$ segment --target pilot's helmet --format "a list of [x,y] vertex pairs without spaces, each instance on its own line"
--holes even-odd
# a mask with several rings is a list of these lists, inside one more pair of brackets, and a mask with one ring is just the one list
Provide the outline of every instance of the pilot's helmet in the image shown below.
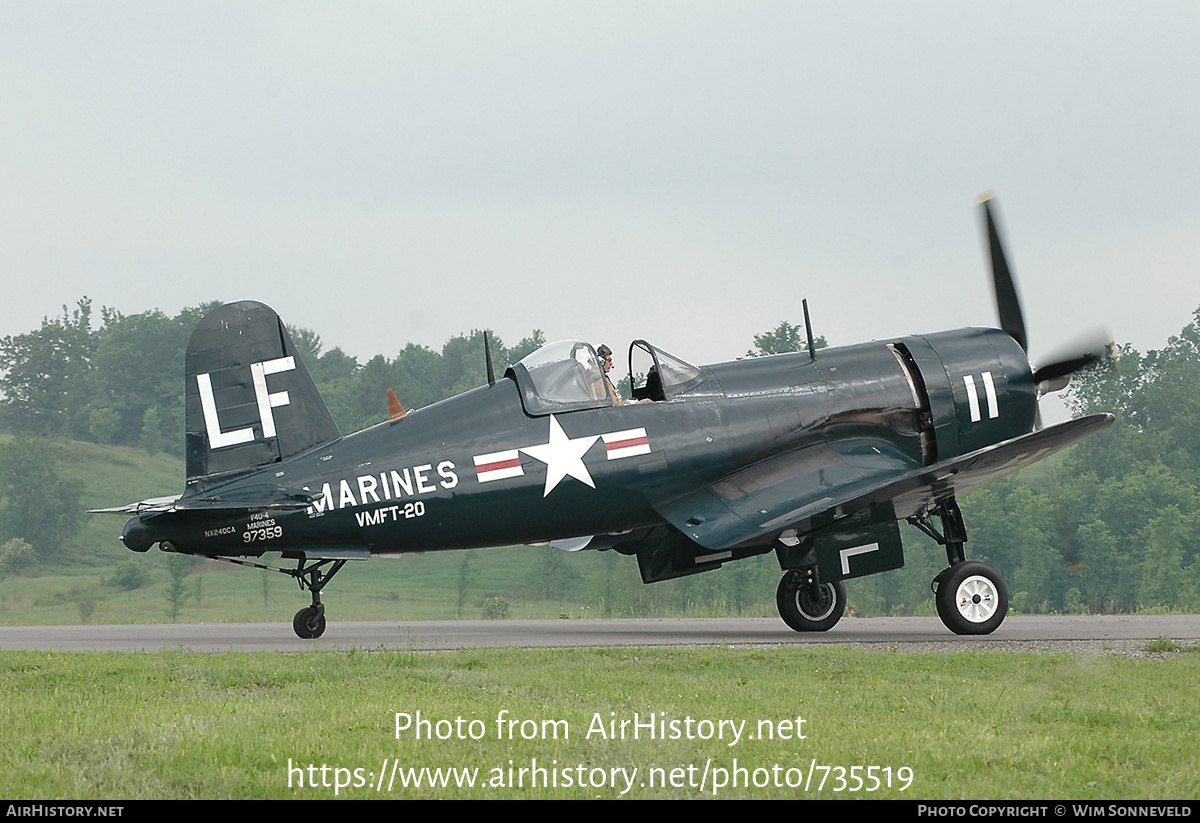
[[611,359],[612,353],[610,348],[602,344],[598,347],[597,352],[599,359],[601,368],[606,374],[611,368]]

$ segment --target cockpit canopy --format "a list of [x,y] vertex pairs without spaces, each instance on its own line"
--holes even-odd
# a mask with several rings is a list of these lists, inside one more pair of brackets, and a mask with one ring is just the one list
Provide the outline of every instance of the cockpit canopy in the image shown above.
[[[606,377],[595,349],[587,342],[566,340],[549,344],[537,350],[509,368],[508,374],[517,383],[526,412],[533,416],[614,405],[606,386]],[[630,347],[630,381],[634,400],[662,401],[671,399],[702,382],[706,372],[638,339]]]
[[642,340],[634,340],[629,349],[631,394],[635,400],[665,401],[691,390],[703,381],[704,371]]
[[612,405],[605,386],[605,376],[598,357],[591,345],[585,342],[568,340],[548,344],[527,356],[510,368],[520,390],[523,404],[528,413],[536,415]]

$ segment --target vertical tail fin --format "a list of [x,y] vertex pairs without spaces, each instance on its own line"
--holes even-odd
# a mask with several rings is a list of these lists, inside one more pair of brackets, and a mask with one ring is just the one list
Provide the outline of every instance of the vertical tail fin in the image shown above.
[[252,300],[223,305],[207,314],[193,331],[186,354],[186,460],[188,488],[206,478],[227,477],[258,469],[339,439],[341,435],[280,318],[270,307]]

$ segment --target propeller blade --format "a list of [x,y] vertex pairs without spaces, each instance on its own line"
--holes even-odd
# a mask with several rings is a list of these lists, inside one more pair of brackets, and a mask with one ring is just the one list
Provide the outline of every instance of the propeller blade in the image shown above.
[[1112,345],[1112,336],[1108,330],[1100,325],[1075,336],[1044,357],[1044,361],[1034,369],[1033,379],[1037,385],[1048,384],[1042,393],[1059,390],[1066,386],[1066,378],[1079,369],[1107,357]]
[[991,205],[993,195],[989,192],[979,198],[979,203],[982,208],[988,238],[990,262],[993,280],[994,292],[1001,329],[1008,333],[1024,350],[1028,351],[1027,333],[1016,288],[1006,258],[1003,239],[1000,235]]

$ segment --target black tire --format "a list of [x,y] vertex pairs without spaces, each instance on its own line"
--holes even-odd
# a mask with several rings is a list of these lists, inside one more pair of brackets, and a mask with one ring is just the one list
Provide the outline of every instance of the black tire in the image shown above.
[[962,635],[977,635],[990,634],[1000,626],[1006,615],[1009,603],[1007,587],[998,572],[992,567],[980,562],[972,561],[955,564],[938,576],[935,600],[938,613],[942,621],[952,632]]
[[777,588],[777,605],[781,618],[793,630],[799,632],[821,632],[829,630],[842,618],[845,609],[846,597],[844,582],[840,581],[822,583],[816,586],[807,585],[791,588],[786,584],[789,576],[785,575]]
[[314,605],[299,610],[293,618],[293,628],[296,635],[302,639],[312,639],[319,638],[323,633],[326,627],[326,621],[323,610]]

